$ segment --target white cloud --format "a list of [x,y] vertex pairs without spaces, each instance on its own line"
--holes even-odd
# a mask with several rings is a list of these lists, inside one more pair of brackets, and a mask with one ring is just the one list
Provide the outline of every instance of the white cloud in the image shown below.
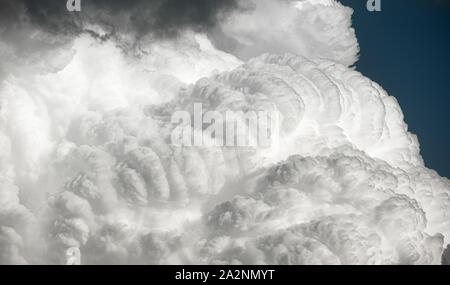
[[[416,194],[417,190],[412,181],[397,179],[410,174],[369,158],[364,153],[347,148],[334,150],[332,155],[311,157],[294,156],[272,168],[255,184],[259,186],[247,197],[237,197],[216,207],[208,216],[208,224],[214,234],[211,243],[218,238],[227,237],[230,245],[209,256],[211,263],[238,261],[242,263],[269,264],[440,264],[444,235],[435,232],[434,226],[440,227],[440,232],[447,236],[446,217],[448,210],[444,210],[430,222],[426,213],[432,212],[425,203],[429,201]],[[427,182],[433,185],[434,194],[448,191],[448,185],[444,188],[439,188],[439,183],[446,180],[436,177],[429,177]],[[234,239],[245,239],[241,249],[237,251]],[[406,195],[403,189],[411,189],[414,194]]]
[[350,66],[357,60],[359,49],[358,43],[353,29],[351,25],[351,17],[353,10],[334,1],[316,1],[306,0],[302,1],[280,0],[253,0],[249,1],[240,1],[243,7],[241,12],[234,13],[223,22],[220,27],[227,38],[220,41],[225,47],[233,40],[237,41],[233,47],[227,47],[231,52],[242,58],[247,59],[260,55],[267,52],[274,53],[293,53],[305,56],[309,58],[322,58],[336,61]]
[[[9,35],[0,41],[1,61],[5,62],[0,93],[0,263],[62,263],[67,247],[79,246],[85,263],[212,263],[373,264],[396,263],[427,264],[438,263],[450,235],[450,182],[424,167],[417,138],[408,132],[399,104],[378,85],[348,66],[357,60],[358,45],[350,24],[351,10],[334,1],[267,1],[248,2],[257,6],[251,11],[238,11],[222,24],[223,33],[241,43],[232,55],[215,48],[206,35],[187,32],[178,39],[153,42],[142,38],[140,54],[126,54],[112,41],[98,42],[86,35],[71,41],[58,37],[52,46],[40,46],[48,35],[38,31],[35,35],[29,26],[16,36]],[[182,148],[171,146],[169,139],[173,127],[170,117],[175,110],[191,110],[194,102],[202,102],[205,110],[234,111],[262,110],[275,111],[281,115],[279,141],[270,148]],[[21,53],[18,49],[25,39],[38,46]],[[267,53],[244,63],[235,56],[246,58]]]

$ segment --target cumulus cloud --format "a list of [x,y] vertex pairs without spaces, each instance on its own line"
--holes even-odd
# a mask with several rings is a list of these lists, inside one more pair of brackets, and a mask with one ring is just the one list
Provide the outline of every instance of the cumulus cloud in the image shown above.
[[[448,254],[443,251],[450,235],[450,181],[424,166],[417,137],[408,132],[400,106],[381,87],[350,67],[357,60],[358,46],[350,20],[351,10],[334,1],[220,1],[215,5],[197,0],[178,21],[179,5],[173,12],[168,6],[173,1],[133,2],[125,8],[118,2],[85,2],[85,14],[62,19],[56,11],[64,8],[46,1],[43,6],[31,1],[14,2],[1,0],[0,4],[24,18],[2,17],[0,52],[2,63],[0,94],[0,264],[31,264],[64,263],[66,249],[80,247],[83,264],[428,264],[446,263]],[[176,126],[171,120],[172,113],[181,110],[193,115],[193,104],[201,102],[205,111],[269,111],[278,113],[276,140],[270,147],[183,147],[172,145],[170,138]],[[99,14],[105,23],[118,20],[113,28],[87,18]],[[66,25],[93,31],[85,34],[72,31]],[[126,53],[131,47],[123,44],[139,45],[138,52]],[[159,32],[168,35],[174,30],[178,33],[169,37],[155,37]],[[145,13],[159,15],[149,23]],[[167,16],[167,28],[156,25]],[[133,39],[126,39],[127,29],[133,32]],[[110,32],[118,29],[121,38]]]
[[[277,53],[289,52],[311,57],[331,59],[347,65],[353,64],[357,59],[359,48],[351,22],[352,9],[332,0],[321,1],[313,0],[296,1],[292,0],[218,0],[212,1],[202,0],[188,1],[158,0],[146,1],[138,0],[126,1],[83,1],[83,13],[67,13],[65,5],[52,0],[36,1],[23,0],[19,1],[1,0],[0,5],[5,14],[2,18],[2,24],[9,29],[8,34],[18,34],[14,30],[29,24],[45,33],[47,37],[45,41],[36,42],[48,50],[48,41],[55,42],[67,41],[83,34],[88,34],[102,41],[112,40],[129,53],[144,50],[148,43],[145,39],[155,41],[179,36],[188,31],[207,33],[217,47],[245,60],[252,58],[266,52]],[[28,45],[22,42],[21,47]]]
[[[429,225],[420,198],[415,199],[403,193],[402,189],[412,187],[395,180],[395,171],[387,164],[380,163],[367,157],[364,153],[350,148],[333,150],[332,155],[311,157],[294,156],[272,168],[258,181],[255,191],[246,197],[239,196],[216,207],[207,217],[207,223],[215,235],[212,241],[225,235],[229,240],[244,239],[239,245],[229,242],[227,246],[209,257],[212,261],[265,264],[440,264],[444,236],[430,229],[434,226]],[[446,223],[446,213],[441,213],[436,224],[442,225]],[[437,192],[448,189],[435,189]],[[266,234],[272,230],[274,234]]]
[[231,52],[241,58],[248,59],[267,52],[274,53],[283,53],[288,52],[302,55],[311,58],[323,58],[350,65],[356,62],[359,50],[358,42],[351,24],[351,17],[353,10],[335,1],[327,1],[305,0],[301,1],[279,0],[265,0],[241,1],[243,8],[230,15],[217,27],[217,32],[211,36],[220,48]]

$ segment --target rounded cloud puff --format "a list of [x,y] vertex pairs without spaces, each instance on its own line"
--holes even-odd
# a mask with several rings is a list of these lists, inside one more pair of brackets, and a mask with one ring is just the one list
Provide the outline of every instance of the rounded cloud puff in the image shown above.
[[216,39],[218,47],[229,51],[241,58],[248,59],[267,52],[274,53],[284,53],[288,52],[302,55],[311,58],[322,58],[332,60],[347,65],[355,63],[358,57],[359,48],[354,30],[351,26],[351,17],[353,10],[335,1],[328,1],[304,0],[300,1],[286,0],[252,0],[248,1],[241,1],[241,10],[233,13],[222,22],[219,27],[222,32],[212,36]]
[[[225,236],[232,241],[209,257],[212,261],[275,264],[440,264],[444,239],[443,232],[447,237],[448,228],[442,227],[447,221],[448,210],[442,211],[434,223],[427,220],[425,201],[415,195],[414,185],[405,180],[398,180],[398,176],[407,176],[408,173],[393,168],[387,164],[371,159],[361,152],[350,148],[332,150],[330,155],[312,157],[292,156],[285,162],[271,168],[257,181],[254,192],[245,197],[239,196],[216,207],[207,217],[207,224],[215,239]],[[430,176],[427,183],[434,184],[433,194],[437,203],[440,193],[448,191],[448,183],[445,189],[438,186],[441,178]],[[235,255],[237,245],[232,243],[233,239],[241,240],[239,255]],[[442,233],[435,233],[435,226],[440,227]],[[255,258],[249,261],[249,255]],[[408,194],[403,191],[408,188]]]

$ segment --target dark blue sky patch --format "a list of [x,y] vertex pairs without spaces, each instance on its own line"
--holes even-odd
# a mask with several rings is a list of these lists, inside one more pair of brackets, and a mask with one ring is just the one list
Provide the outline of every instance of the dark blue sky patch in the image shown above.
[[356,65],[357,69],[366,76],[380,84],[389,94],[397,98],[402,108],[410,131],[418,135],[421,146],[421,153],[427,166],[435,170],[442,176],[450,177],[450,134],[448,125],[450,118],[450,1],[436,0],[381,0],[382,12],[369,12],[366,8],[367,0],[341,0],[343,4],[354,8],[353,23],[361,49],[360,58]]

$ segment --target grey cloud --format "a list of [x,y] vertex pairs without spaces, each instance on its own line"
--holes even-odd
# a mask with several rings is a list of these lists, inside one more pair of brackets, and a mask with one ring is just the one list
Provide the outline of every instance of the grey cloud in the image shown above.
[[108,1],[104,0],[82,0],[82,12],[69,12],[66,8],[66,1],[46,0],[37,1],[29,0],[14,1],[8,0],[0,0],[0,6],[3,13],[10,16],[7,21],[22,21],[25,15],[32,23],[50,32],[60,34],[79,34],[85,31],[85,24],[96,24],[108,29],[113,33],[123,30],[126,25],[127,32],[133,32],[137,38],[150,34],[160,37],[164,37],[177,35],[179,31],[188,28],[197,31],[204,31],[214,27],[221,15],[238,8],[237,0],[193,0],[189,1],[169,0],[131,0],[127,1],[119,0]]
[[442,257],[442,265],[450,265],[450,243],[448,246],[447,244],[447,248],[444,251]]

